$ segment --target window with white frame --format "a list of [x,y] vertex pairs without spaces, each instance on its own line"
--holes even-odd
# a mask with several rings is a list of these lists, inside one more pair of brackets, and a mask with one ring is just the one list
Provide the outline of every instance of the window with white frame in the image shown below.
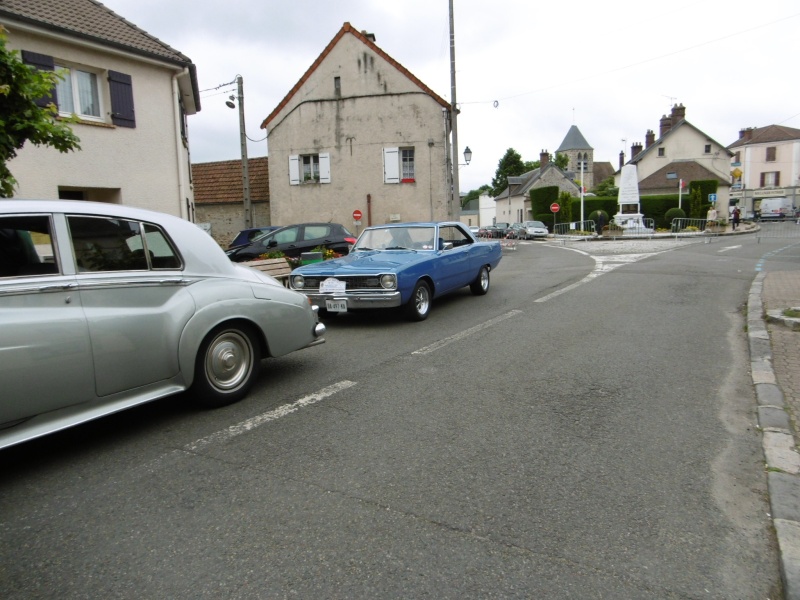
[[415,183],[415,151],[413,147],[399,148],[383,148],[384,176],[384,183],[392,184],[403,183]]
[[776,147],[774,146],[772,147],[766,147],[766,152],[765,161],[768,162],[772,162],[776,161]]
[[778,187],[780,184],[780,172],[762,172],[760,176],[760,187]]
[[311,184],[326,184],[331,182],[330,157],[330,153],[320,153],[316,154],[290,155],[289,160],[290,185]]
[[415,181],[414,150],[414,148],[404,148],[400,150],[401,158],[401,174],[402,172],[401,182],[407,183]]
[[[59,61],[51,56],[22,49],[20,54],[24,63],[42,71],[58,71],[63,78],[50,93],[35,100],[38,106],[44,107],[52,103],[56,104],[60,113],[70,115],[74,114],[84,121],[109,121],[116,127],[135,128],[136,124],[132,77],[127,74],[99,67],[95,68],[80,67]],[[104,104],[110,102],[110,111]]]
[[96,74],[88,71],[57,64],[55,69],[64,77],[56,86],[59,112],[63,114],[75,114],[83,118],[100,119],[102,114]]

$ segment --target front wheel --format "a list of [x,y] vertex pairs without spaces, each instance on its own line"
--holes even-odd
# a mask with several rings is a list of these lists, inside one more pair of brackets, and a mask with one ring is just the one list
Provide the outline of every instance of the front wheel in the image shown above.
[[429,285],[424,281],[418,281],[410,299],[404,307],[407,318],[413,321],[422,321],[426,319],[430,311],[431,305],[431,294]]
[[224,324],[217,327],[208,334],[201,345],[195,361],[195,378],[190,391],[198,403],[203,406],[213,408],[224,406],[238,401],[246,396],[256,379],[260,362],[260,348],[255,334],[250,326],[242,324]]
[[489,269],[485,265],[480,268],[477,278],[470,284],[470,291],[475,295],[485,295],[488,291],[490,283]]

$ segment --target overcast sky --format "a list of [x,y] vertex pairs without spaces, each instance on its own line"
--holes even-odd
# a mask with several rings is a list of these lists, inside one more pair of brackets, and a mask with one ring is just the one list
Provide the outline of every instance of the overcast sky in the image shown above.
[[[795,0],[677,0],[668,3],[633,0],[538,2],[528,0],[454,0],[459,145],[473,150],[472,164],[460,168],[460,185],[465,192],[490,182],[505,151],[512,147],[526,160],[537,160],[541,150],[555,151],[574,123],[594,149],[595,161],[609,161],[617,168],[621,149],[629,159],[631,143],[642,142],[648,128],[658,133],[659,118],[675,103],[684,104],[687,120],[724,146],[736,141],[740,128],[781,124],[800,129],[800,85],[798,81],[798,31],[800,27],[800,4]],[[250,158],[269,154],[261,124],[346,22],[376,35],[376,44],[448,102],[451,98],[448,0],[290,0],[104,0],[110,9],[189,57],[197,66],[203,110],[188,119],[193,163],[240,158],[238,112],[224,106],[235,85],[214,89],[242,74]]]

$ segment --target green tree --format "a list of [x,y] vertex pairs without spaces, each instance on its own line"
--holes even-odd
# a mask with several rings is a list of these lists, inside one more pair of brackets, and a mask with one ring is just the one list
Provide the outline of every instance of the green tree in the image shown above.
[[63,153],[80,148],[79,139],[68,126],[69,119],[59,119],[57,107],[52,103],[40,107],[36,101],[48,96],[59,80],[59,75],[53,72],[38,70],[21,62],[18,51],[7,49],[7,31],[0,26],[0,197],[9,197],[13,195],[16,182],[7,164],[28,141],[37,146],[50,146]]
[[609,197],[618,196],[618,187],[615,186],[614,182],[614,178],[615,177],[611,176],[599,183],[592,191],[594,193],[598,196]]
[[702,208],[702,194],[699,187],[694,187],[690,193],[689,206],[689,218],[697,218],[695,219],[705,218]]
[[491,192],[491,185],[485,184],[476,189],[472,190],[465,195],[462,199],[462,208],[472,201],[478,198],[484,192]]
[[524,164],[520,155],[513,148],[509,148],[501,160],[499,161],[495,176],[492,181],[491,188],[491,193],[493,197],[497,197],[508,185],[508,177],[519,176],[526,172]]
[[558,214],[559,222],[570,222],[573,220],[572,215],[572,202],[574,198],[569,192],[561,191],[558,197],[558,202],[560,209]]
[[[557,153],[554,159],[553,155],[549,155],[549,160],[561,169],[566,170],[569,163],[569,157],[564,154]],[[525,171],[526,172],[537,169],[542,165],[540,159],[535,161],[524,161]]]

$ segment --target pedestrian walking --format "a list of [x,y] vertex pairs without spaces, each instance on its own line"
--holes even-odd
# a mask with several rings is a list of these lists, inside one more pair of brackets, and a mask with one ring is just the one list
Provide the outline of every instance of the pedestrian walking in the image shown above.
[[605,224],[605,213],[602,211],[597,211],[597,218],[596,231],[597,235],[601,235],[603,227]]
[[738,207],[739,206],[735,207],[732,213],[732,230],[735,231],[740,222],[740,211]]

